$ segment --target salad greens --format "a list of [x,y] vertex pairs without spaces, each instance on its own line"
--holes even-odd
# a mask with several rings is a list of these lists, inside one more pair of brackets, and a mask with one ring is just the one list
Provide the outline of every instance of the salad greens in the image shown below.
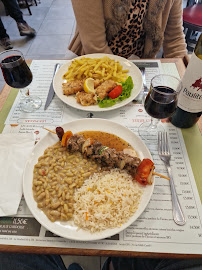
[[112,99],[108,96],[107,96],[102,100],[98,99],[98,101],[99,107],[103,108],[106,107],[110,107],[117,103],[117,102],[121,101],[130,97],[132,89],[133,89],[133,82],[131,76],[130,76],[125,80],[127,81],[121,82],[121,84],[123,89],[122,93],[117,97],[118,98]]

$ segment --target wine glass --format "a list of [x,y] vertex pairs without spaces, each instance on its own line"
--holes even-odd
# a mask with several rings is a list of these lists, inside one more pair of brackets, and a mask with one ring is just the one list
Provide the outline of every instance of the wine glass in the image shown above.
[[144,107],[147,113],[152,117],[150,122],[145,122],[141,124],[138,130],[140,136],[148,142],[151,141],[157,141],[157,135],[159,131],[164,131],[164,129],[159,123],[161,119],[165,119],[171,116],[175,112],[177,105],[178,95],[181,89],[182,89],[182,85],[181,81],[177,78],[171,75],[159,74],[152,78],[149,92],[144,100]]
[[0,54],[0,65],[5,80],[8,85],[14,88],[19,88],[24,97],[20,104],[21,108],[22,111],[27,112],[32,112],[36,110],[41,106],[42,102],[40,98],[35,96],[30,96],[29,93],[29,89],[26,88],[32,81],[33,76],[31,71],[26,63],[23,55],[20,51],[16,50],[8,50],[1,53]]

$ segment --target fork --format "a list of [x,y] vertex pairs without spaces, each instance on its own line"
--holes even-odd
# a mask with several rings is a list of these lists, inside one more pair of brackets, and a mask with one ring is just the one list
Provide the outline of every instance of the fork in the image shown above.
[[160,159],[163,161],[167,168],[170,179],[171,196],[172,202],[173,214],[173,218],[176,224],[180,225],[184,225],[186,222],[178,197],[176,191],[175,187],[174,182],[171,171],[170,162],[171,156],[168,143],[168,137],[167,132],[159,132],[158,135],[158,151]]

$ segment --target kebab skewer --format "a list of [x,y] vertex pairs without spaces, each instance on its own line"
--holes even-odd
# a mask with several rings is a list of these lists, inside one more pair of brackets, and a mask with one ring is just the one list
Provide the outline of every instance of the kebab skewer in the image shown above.
[[57,127],[55,132],[48,129],[44,128],[50,132],[57,134],[57,135],[61,142],[61,146],[65,147],[71,152],[80,151],[86,158],[90,158],[92,159],[101,165],[105,167],[110,167],[114,168],[126,169],[131,176],[142,185],[152,184],[152,175],[154,174],[164,178],[169,179],[169,178],[154,172],[155,167],[153,162],[149,159],[144,159],[141,161],[138,157],[131,155],[132,151],[127,151],[130,149],[125,149],[122,151],[116,151],[116,150],[103,145],[103,144],[91,138],[85,139],[83,135],[74,134],[70,131],[64,132],[63,127]]

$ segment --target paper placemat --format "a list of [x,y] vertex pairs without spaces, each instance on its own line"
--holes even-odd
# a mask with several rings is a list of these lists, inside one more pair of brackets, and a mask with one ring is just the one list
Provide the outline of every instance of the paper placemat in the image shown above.
[[[172,207],[169,184],[167,180],[156,177],[156,181],[152,197],[145,211],[136,222],[119,234],[115,235],[108,239],[104,239],[99,241],[86,242],[82,242],[65,239],[53,234],[40,225],[32,215],[29,210],[23,198],[17,214],[13,217],[1,218],[0,223],[0,232],[1,244],[10,245],[75,248],[96,249],[107,250],[148,252],[192,254],[202,254],[201,243],[202,236],[201,231],[202,210],[198,190],[201,194],[200,176],[202,172],[201,163],[201,156],[199,152],[201,148],[201,137],[199,131],[196,126],[190,129],[183,131],[183,136],[181,131],[170,124],[162,121],[162,124],[169,134],[170,143],[172,155],[171,165],[173,170],[177,192],[187,220],[186,226],[179,226],[174,223],[172,216]],[[64,104],[52,102],[55,109],[63,112],[62,123],[78,119],[89,117],[109,119],[125,126],[137,134],[138,126],[144,121],[149,120],[149,116],[145,113],[142,105],[131,103],[118,110],[105,113],[88,113],[72,109],[66,106],[62,107]],[[38,122],[33,118],[27,125],[26,121],[31,120],[28,115],[25,122],[22,117],[15,125],[15,114],[10,117],[12,125],[7,124],[2,132],[20,133],[35,132],[37,142],[47,131],[43,130],[44,123]],[[155,162],[156,170],[163,174],[167,174],[166,168],[159,158],[157,150],[157,145],[150,145],[149,148]],[[50,80],[54,62],[50,61],[46,62],[40,61],[33,61],[33,68],[40,67],[41,71],[49,69],[49,81],[44,87],[44,91],[48,91],[48,84]],[[148,72],[146,72],[147,80],[149,75],[160,72],[159,62],[154,60],[151,66],[148,60]],[[8,113],[14,99],[11,93],[8,99],[4,113]],[[59,122],[46,123],[46,127],[54,129]],[[169,64],[169,69],[172,73],[177,71],[175,66]],[[187,149],[185,146],[183,137],[184,136]],[[14,104],[18,106],[17,99]],[[198,186],[197,191],[196,182]],[[194,172],[193,176],[192,168]]]

